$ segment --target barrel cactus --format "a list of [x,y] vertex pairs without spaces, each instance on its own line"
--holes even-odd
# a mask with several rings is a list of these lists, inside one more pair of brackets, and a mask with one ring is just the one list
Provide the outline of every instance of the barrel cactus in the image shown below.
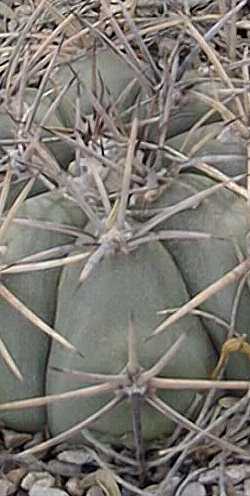
[[[20,366],[24,378],[23,386],[17,384],[10,371],[2,366],[1,375],[5,378],[2,389],[2,401],[41,395],[46,390],[49,396],[84,387],[84,376],[77,377],[77,371],[114,376],[121,374],[128,361],[128,329],[130,312],[134,315],[135,334],[138,342],[138,357],[141,368],[150,369],[183,333],[187,333],[187,340],[173,361],[162,368],[160,376],[175,378],[208,378],[213,369],[226,336],[225,330],[211,320],[201,319],[191,315],[172,326],[169,332],[147,341],[153,330],[160,325],[162,319],[156,312],[165,308],[179,308],[193,296],[237,265],[237,254],[234,242],[243,248],[246,231],[246,201],[232,192],[221,190],[191,209],[173,215],[153,231],[156,237],[162,226],[165,233],[190,231],[191,240],[168,240],[145,242],[140,247],[140,231],[144,227],[133,212],[129,227],[125,224],[125,232],[106,228],[97,240],[97,245],[109,247],[107,251],[95,267],[92,238],[84,237],[85,218],[80,208],[66,200],[58,201],[57,196],[49,193],[26,200],[13,226],[8,232],[6,239],[7,250],[4,259],[2,279],[3,285],[49,326],[54,328],[62,338],[80,352],[81,356],[63,348],[62,343],[54,341],[48,352],[48,338],[34,333],[34,323],[27,322],[28,315],[19,316],[20,310],[10,311],[9,303],[1,302],[2,314],[1,335],[19,364],[23,362],[23,343],[27,340],[27,353],[31,354],[28,344],[34,341],[32,346],[33,360],[26,360],[27,368]],[[62,415],[60,402],[47,406],[48,423],[52,434],[63,432],[100,409],[112,397],[111,393],[103,398],[75,399],[74,405],[65,403]],[[210,180],[197,175],[183,174],[174,180],[154,205],[162,211],[175,206],[203,190],[208,190],[215,184]],[[41,272],[26,272],[21,265],[20,274],[11,269],[33,254],[41,254],[46,250],[58,250],[66,244],[71,246],[69,258],[73,258],[73,265],[65,259],[66,268],[46,268]],[[93,429],[107,438],[120,442],[130,438],[132,428],[129,413],[129,404],[123,403],[114,410],[114,422],[110,422],[110,417],[94,424]],[[203,308],[229,324],[237,286],[232,285],[220,295],[210,299]],[[173,421],[152,413],[146,405],[143,414],[143,433],[146,440],[154,439],[173,430]],[[24,415],[12,412],[3,416],[9,425],[27,430],[43,427],[45,410],[38,415],[32,410]],[[167,404],[184,414],[192,400],[192,393],[167,391],[160,395]],[[248,288],[242,293],[235,329],[245,331],[249,319]],[[229,378],[247,378],[249,367],[248,361],[233,361],[228,368]],[[76,230],[77,243],[72,243],[72,236],[66,232],[68,226]],[[35,220],[43,221],[40,229],[34,237]],[[88,263],[90,268],[86,280],[81,280]],[[46,224],[54,226],[53,231],[46,229]],[[30,225],[23,221],[31,216]],[[192,241],[193,231],[199,238]],[[57,234],[57,224],[63,226]],[[32,290],[36,279],[36,293]],[[212,239],[201,239],[208,234]],[[87,224],[86,232],[92,232]]]
[[[7,249],[1,260],[2,270],[15,265],[17,261],[54,248],[63,249],[73,241],[74,237],[67,233],[67,228],[82,227],[87,220],[79,208],[56,192],[49,192],[26,200],[19,212],[20,218],[24,222],[19,224],[14,222],[6,238]],[[36,324],[14,309],[10,310],[9,304],[1,298],[1,313],[2,317],[1,336],[9,350],[15,348],[14,354],[16,363],[21,364],[23,380],[21,385],[7,369],[2,362],[0,366],[3,377],[2,400],[7,401],[13,398],[19,399],[31,396],[41,396],[45,391],[44,379],[46,372],[46,366],[49,349],[49,335],[37,332]],[[30,272],[3,276],[4,283],[24,305],[46,322],[47,326],[53,326],[55,310],[57,287],[59,283],[60,269],[56,269],[34,272]],[[21,423],[9,413],[8,422],[12,427],[35,430],[41,427],[45,420],[45,412],[40,410],[36,412],[27,412],[22,416]],[[26,351],[28,355],[24,358]]]
[[[23,139],[21,154],[23,169],[12,163],[16,180],[10,185],[10,169],[3,180],[0,205],[1,227],[0,339],[15,361],[10,368],[1,362],[0,418],[10,427],[34,432],[47,424],[52,437],[67,431],[74,435],[87,423],[97,434],[110,442],[129,444],[135,430],[133,400],[136,394],[142,411],[142,433],[146,443],[172,433],[178,414],[185,415],[194,398],[194,392],[162,389],[158,395],[168,407],[169,418],[156,411],[154,375],[167,379],[208,379],[215,367],[224,344],[232,331],[249,335],[248,326],[250,315],[248,285],[238,285],[238,279],[246,274],[248,267],[224,287],[218,286],[210,298],[204,297],[197,313],[188,310],[167,329],[168,322],[161,311],[171,313],[186,307],[189,302],[235,269],[248,255],[248,200],[244,177],[247,163],[246,142],[235,133],[231,144],[225,138],[225,118],[233,120],[235,102],[225,103],[224,84],[217,78],[208,80],[192,70],[176,83],[166,126],[163,102],[164,92],[149,57],[125,57],[123,49],[98,45],[98,49],[70,60],[60,60],[48,76],[40,103],[36,101],[37,88],[28,84],[23,97],[28,113],[23,113],[19,128],[12,116],[1,113],[2,134],[8,154],[17,135]],[[248,357],[230,357],[225,373],[227,379],[249,379]],[[191,8],[198,6],[199,1],[189,2]],[[31,120],[29,110],[35,112]]]
[[[129,253],[115,253],[102,261],[97,269],[84,284],[78,287],[79,278],[83,268],[82,264],[65,270],[62,276],[59,289],[56,322],[56,327],[61,330],[62,335],[69,338],[86,356],[84,360],[77,360],[60,350],[56,345],[52,347],[50,357],[50,370],[47,385],[49,393],[62,392],[69,388],[81,386],[82,380],[66,379],[60,374],[52,371],[54,367],[59,368],[62,362],[67,368],[81,370],[83,366],[87,371],[105,374],[116,374],[122,371],[128,360],[128,328],[130,311],[134,313],[136,335],[138,342],[138,358],[142,368],[150,368],[185,330],[190,334],[188,340],[190,347],[186,361],[181,354],[161,372],[169,377],[186,377],[189,372],[190,357],[193,364],[192,377],[206,377],[213,366],[212,344],[198,321],[190,317],[181,325],[174,326],[169,335],[155,339],[153,343],[144,343],[159,321],[156,311],[166,305],[173,307],[179,306],[189,298],[182,276],[169,253],[158,241]],[[61,416],[59,404],[49,407],[49,421],[53,432],[57,433],[70,427],[84,416],[88,416],[94,411],[99,409],[107,400],[94,399],[75,401],[73,414],[72,405],[68,405],[70,415]],[[109,417],[96,424],[95,429],[126,441],[126,437],[133,432],[129,414],[129,405],[122,405],[114,411],[113,422]],[[173,429],[173,424],[158,416],[153,416],[146,406],[143,415],[143,428],[144,438],[150,440]],[[169,392],[162,397],[179,411],[185,411],[192,399],[190,393],[178,394]],[[94,349],[98,354],[98,364],[93,363]],[[75,296],[69,299],[69,293]],[[76,311],[81,306],[82,312]]]

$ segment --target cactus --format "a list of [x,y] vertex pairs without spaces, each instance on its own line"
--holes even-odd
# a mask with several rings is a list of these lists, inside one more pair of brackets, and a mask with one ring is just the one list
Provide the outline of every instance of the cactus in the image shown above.
[[[72,244],[74,237],[63,230],[72,225],[82,227],[86,219],[80,210],[69,201],[63,198],[56,192],[50,192],[26,200],[18,212],[18,216],[8,231],[5,241],[7,248],[6,253],[2,258],[1,265],[3,273],[2,280],[10,292],[49,326],[53,327],[56,303],[56,293],[60,275],[60,268],[42,271],[8,275],[8,267],[13,268],[18,261],[44,251]],[[23,380],[21,385],[2,362],[0,365],[2,380],[1,395],[2,401],[9,401],[14,398],[19,399],[31,396],[41,396],[45,390],[44,380],[49,349],[49,336],[37,331],[36,325],[16,310],[12,309],[7,302],[1,299],[0,306],[1,318],[1,337],[12,352],[15,360],[19,365]],[[36,412],[28,411],[17,420],[16,416],[9,414],[3,417],[11,427],[34,431],[40,429],[45,423],[45,412],[40,410]],[[54,229],[43,224],[44,221],[55,225]],[[62,225],[61,231],[55,227]],[[36,221],[41,224],[36,228]],[[21,223],[16,223],[19,217]],[[7,273],[4,276],[4,267]]]
[[[86,356],[84,360],[77,360],[54,344],[51,350],[49,362],[48,393],[53,394],[83,385],[80,377],[76,383],[74,377],[65,380],[63,374],[53,373],[53,367],[59,368],[62,362],[67,369],[87,370],[93,372],[113,375],[122,371],[128,360],[128,323],[130,312],[134,314],[135,333],[138,341],[138,358],[142,368],[150,368],[171,346],[182,333],[186,331],[190,345],[185,361],[182,353],[162,371],[162,376],[175,377],[206,377],[213,368],[213,356],[211,343],[199,322],[190,317],[183,323],[172,328],[168,336],[161,337],[152,343],[144,341],[160,321],[156,311],[166,306],[174,307],[179,306],[189,298],[182,276],[169,253],[158,241],[127,254],[115,253],[104,259],[83,285],[78,287],[79,278],[83,267],[83,263],[64,270],[60,282],[56,321],[56,328]],[[68,405],[68,414],[62,417],[59,405],[51,405],[48,416],[53,434],[65,430],[100,408],[107,400],[94,399],[75,401],[75,406]],[[95,425],[96,430],[107,435],[109,439],[116,438],[117,443],[121,438],[126,443],[126,438],[132,431],[129,413],[129,405],[122,406],[114,412],[113,420],[109,417]],[[145,440],[153,439],[171,431],[173,424],[160,416],[151,414],[147,409],[143,416],[143,431]],[[179,411],[185,411],[192,400],[190,393],[181,393],[169,392],[162,395],[165,400]],[[190,376],[190,359],[194,365]],[[96,353],[98,364],[93,360]]]
[[[197,384],[210,377],[222,352],[221,364],[228,355],[227,338],[232,336],[232,331],[249,336],[249,287],[244,283],[249,265],[247,240],[248,230],[248,194],[245,177],[247,162],[247,122],[238,119],[238,111],[245,110],[246,98],[241,95],[242,78],[237,77],[231,90],[241,96],[228,98],[227,78],[218,64],[216,68],[224,77],[200,78],[197,70],[188,70],[180,80],[173,62],[168,80],[159,77],[159,70],[151,60],[142,37],[139,52],[131,42],[129,54],[115,42],[100,46],[98,35],[91,50],[79,50],[72,59],[55,52],[54,65],[42,72],[40,86],[43,90],[37,102],[37,83],[28,80],[23,96],[24,112],[14,112],[22,87],[18,77],[10,101],[7,86],[5,105],[10,102],[11,113],[0,115],[2,137],[7,155],[13,157],[6,168],[0,198],[1,227],[0,339],[5,354],[1,364],[0,418],[11,428],[35,431],[47,424],[52,437],[51,445],[71,435],[79,439],[81,428],[90,425],[91,429],[109,442],[130,445],[132,435],[142,437],[147,443],[170,434],[180,419],[186,425],[185,416],[194,398],[194,390],[170,389],[168,381],[190,380]],[[241,336],[234,349],[242,349],[246,356],[230,356],[225,372],[226,380],[247,380],[249,375],[248,346]],[[225,141],[225,130],[229,122],[233,125],[232,142]],[[16,152],[15,137],[23,141]],[[188,2],[191,8],[199,6],[200,1]]]

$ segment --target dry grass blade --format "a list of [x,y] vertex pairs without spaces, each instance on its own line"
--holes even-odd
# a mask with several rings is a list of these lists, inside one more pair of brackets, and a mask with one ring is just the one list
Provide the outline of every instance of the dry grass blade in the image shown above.
[[[231,79],[226,72],[218,58],[217,54],[213,48],[208,44],[196,28],[192,24],[190,21],[187,21],[188,31],[194,38],[196,40],[200,47],[207,56],[210,61],[213,65],[219,76],[226,86],[233,90],[235,90]],[[238,112],[241,118],[243,123],[246,122],[246,116],[240,99],[236,96],[235,100]]]
[[83,383],[90,384],[101,384],[105,383],[112,382],[113,385],[117,384],[117,387],[125,386],[128,380],[126,374],[107,374],[89,373],[82,371],[78,370],[74,370],[63,368],[54,367],[50,367],[50,369],[56,371],[60,373],[64,373],[66,377],[77,377],[81,378]]
[[[153,377],[150,380],[150,384],[154,388],[158,389],[175,390],[187,390],[208,391],[212,389],[219,391],[227,390],[234,391],[244,391],[249,390],[250,385],[250,381],[237,381],[223,380],[187,379],[173,379],[158,377]],[[147,371],[143,374],[146,375]]]
[[23,377],[16,364],[13,358],[9,352],[6,346],[2,340],[1,338],[0,340],[0,353],[1,357],[9,369],[13,374],[19,381],[23,381]]
[[161,159],[162,153],[162,149],[166,141],[168,128],[170,120],[170,113],[173,107],[175,92],[175,86],[179,61],[179,41],[178,39],[169,58],[169,60],[173,59],[171,69],[169,74],[169,62],[164,66],[163,83],[161,102],[160,115],[159,130],[160,134],[159,136],[158,143],[159,149],[156,155],[156,168]]
[[[181,147],[181,151],[185,153],[185,149],[189,143],[192,138],[194,133],[204,125],[209,123],[213,118],[217,111],[217,105],[219,100],[215,99],[215,108],[212,108],[207,112],[199,119],[195,123],[187,133],[185,138]],[[200,143],[202,142],[202,144],[207,142],[218,137],[219,132],[223,130],[226,124],[223,122],[218,122],[216,126],[215,126],[207,132],[206,136],[203,137],[203,141],[198,141],[198,142],[193,145],[189,154],[192,155],[200,148]],[[222,103],[226,110],[226,103],[229,103],[233,98],[233,94],[232,96],[222,100],[221,104]],[[222,113],[221,117],[225,119],[227,118]],[[195,95],[200,95],[200,93],[195,91]]]
[[[175,448],[175,455],[178,451],[181,453],[179,457],[176,462],[160,485],[161,494],[164,494],[166,488],[169,481],[176,471],[181,465],[185,458],[189,450],[190,450],[200,442],[201,442],[204,437],[204,432],[210,432],[222,426],[226,425],[227,421],[232,415],[236,414],[244,407],[249,403],[249,393],[247,393],[242,399],[237,402],[237,404],[228,409],[217,419],[209,424],[203,431],[203,432],[194,436],[191,434],[187,436],[187,441],[179,447],[177,445]],[[171,447],[168,452],[172,451]]]
[[[167,208],[162,208],[162,212],[157,215],[144,224],[144,226],[140,229],[138,231],[135,237],[135,239],[140,237],[148,232],[162,222],[166,220],[172,216],[182,211],[193,207],[198,205],[203,200],[219,190],[224,188],[226,183],[222,182],[224,183],[217,184],[191,196],[186,199],[181,201],[175,205]],[[232,179],[235,180],[239,177],[242,178],[242,175]]]
[[[185,149],[189,143],[192,138],[193,134],[204,125],[208,123],[210,119],[212,119],[217,110],[213,109],[213,108],[209,110],[199,119],[197,121],[190,129],[187,133],[187,134],[180,149],[183,152],[185,152]],[[202,139],[204,139],[203,143],[205,143],[217,137],[219,132],[217,127],[214,128],[210,130],[209,130],[205,137]],[[199,142],[191,147],[190,155],[193,155],[194,151],[198,148],[199,151],[199,143],[201,142]],[[220,130],[223,130],[224,126],[224,123],[221,123]]]
[[121,196],[119,208],[117,215],[117,228],[122,229],[124,228],[126,212],[129,194],[130,183],[134,157],[136,144],[137,135],[138,127],[138,118],[135,116],[132,123],[131,130],[125,162],[124,168],[124,172],[121,191]]
[[169,350],[158,360],[156,364],[152,366],[149,370],[143,372],[140,379],[142,383],[146,383],[156,376],[157,374],[161,372],[164,367],[174,358],[187,338],[187,335],[183,332],[176,340]]
[[[26,37],[31,31],[32,27],[43,11],[46,4],[48,0],[41,0],[39,4],[32,14],[20,33],[18,33],[18,37],[16,43],[15,48],[13,51],[7,67],[7,70],[5,75],[7,92],[15,91],[14,90],[19,81],[16,81],[14,88],[12,82],[14,79],[14,74],[18,65],[20,62],[20,53],[22,49],[25,45],[25,41]],[[20,74],[19,77],[20,80]]]
[[126,64],[128,58],[133,67],[139,80],[142,81],[143,85],[147,90],[147,91],[151,92],[151,86],[149,83],[147,75],[143,69],[143,66],[140,60],[137,56],[136,52],[128,41],[127,36],[123,32],[120,27],[116,19],[113,15],[112,11],[109,4],[106,0],[101,0],[102,6],[106,14],[109,18],[109,20],[120,42],[124,47],[126,52]]
[[[67,36],[68,37],[75,34],[75,31],[79,31],[81,27],[80,21],[79,23],[77,17],[74,13],[69,13],[66,18],[66,19],[70,18],[70,22],[63,24],[63,31]],[[63,23],[65,20],[65,16],[60,13],[48,0],[47,2],[47,6],[49,13],[50,11],[51,16],[55,22]],[[85,38],[80,36],[80,40],[78,37],[77,43],[79,47],[84,48],[85,42]],[[87,43],[87,38],[86,41]]]
[[[237,24],[236,26],[237,19],[237,15],[236,17],[237,10],[235,11],[236,4],[236,0],[231,0],[231,4],[233,12],[233,15],[231,15],[230,20],[224,27],[225,35],[227,43],[228,49],[228,55],[230,60],[233,61],[236,59],[237,41]],[[225,2],[219,1],[219,5],[221,9],[223,15],[227,14],[226,13],[226,6]]]
[[114,391],[115,387],[109,383],[104,383],[102,384],[78,389],[63,393],[33,398],[26,400],[21,400],[0,404],[0,411],[18,411],[20,410],[37,408],[57,402],[79,398],[90,397],[105,394]]
[[[80,83],[78,79],[77,80],[76,94],[75,107],[75,120],[74,133],[77,145],[82,141],[82,134],[81,130],[82,126],[81,111],[81,105],[82,91]],[[81,171],[81,155],[80,151],[79,146],[75,149],[75,158],[76,170],[79,174]]]
[[[179,457],[173,467],[168,473],[166,477],[162,482],[159,489],[165,488],[170,478],[176,473],[176,469],[178,469],[182,463],[188,453],[196,446],[201,442],[204,437],[202,433],[198,434],[188,433],[184,440],[176,446],[164,449],[164,454],[161,459],[161,463],[165,463],[169,461],[172,457],[178,455],[178,453],[181,453]],[[229,418],[238,413],[248,404],[249,397],[249,393],[244,395],[244,397],[235,404],[229,408],[221,415],[215,420],[210,421],[208,425],[204,428],[203,432],[210,432],[217,429],[226,424]],[[156,466],[159,462],[159,458],[149,463],[149,466]],[[197,425],[199,425],[199,418],[197,421]],[[164,491],[160,494],[164,494]]]
[[[133,494],[137,494],[139,496],[154,496],[154,492],[147,491],[146,489],[141,489],[136,486],[136,485],[129,482],[114,472],[113,471],[113,476],[116,481],[120,486],[125,488],[126,492],[127,492],[127,490]],[[92,450],[87,447],[87,450],[97,462],[99,466],[105,469],[107,468],[107,466],[102,459],[98,456],[96,452]]]
[[30,109],[29,115],[26,121],[25,128],[25,132],[29,132],[37,110],[39,106],[42,96],[43,95],[46,88],[47,83],[51,73],[55,65],[60,49],[60,45],[59,45],[52,56],[49,64],[43,77],[38,89],[33,103]]
[[201,434],[214,442],[224,450],[226,450],[230,452],[239,454],[250,459],[250,453],[243,449],[223,439],[221,439],[204,429],[204,430],[199,427],[191,421],[176,411],[157,397],[155,396],[150,398],[146,398],[146,402],[154,409],[158,411],[164,415],[171,418],[176,422],[184,427],[191,432],[195,432]]
[[[237,6],[229,11],[223,16],[219,19],[217,23],[214,24],[204,36],[203,38],[196,40],[198,42],[199,46],[194,48],[184,61],[179,70],[178,77],[180,79],[184,72],[189,68],[192,63],[193,58],[197,55],[198,51],[199,53],[200,44],[203,48],[204,43],[208,44],[207,43],[212,40],[215,36],[225,24],[241,10],[242,10],[247,3],[248,0],[242,0]],[[189,27],[191,23],[188,20]]]
[[97,165],[98,165],[97,161],[93,159],[89,159],[88,164],[88,166],[92,174],[98,191],[100,196],[101,201],[105,211],[105,214],[108,215],[110,214],[112,209],[109,197],[100,174],[99,174]]
[[20,313],[35,326],[34,329],[40,330],[56,341],[69,351],[79,354],[75,347],[67,340],[53,329],[34,313],[1,283],[0,284],[0,296],[11,306]]
[[99,19],[94,23],[92,25],[87,22],[85,17],[81,19],[81,24],[83,23],[87,25],[87,27],[85,27],[79,30],[79,31],[68,38],[64,40],[62,47],[63,50],[67,51],[67,48],[69,48],[74,44],[78,43],[80,39],[81,40],[87,40],[90,33],[91,33],[92,29],[93,28],[97,30],[98,30],[98,28],[102,26],[103,20],[104,19]]
[[[234,112],[228,108],[224,102],[214,98],[208,95],[206,95],[195,90],[191,90],[190,93],[200,101],[211,106],[214,110],[220,114],[222,118],[226,123],[231,121],[235,123],[235,126],[243,137],[247,137],[248,130],[247,126],[244,121],[239,120],[238,116]],[[235,89],[233,95],[237,95],[237,91]]]
[[143,440],[142,425],[142,411],[143,401],[140,389],[137,389],[136,383],[138,374],[140,374],[140,368],[137,350],[137,342],[133,315],[132,313],[129,319],[128,334],[128,356],[127,373],[133,384],[130,396],[130,400],[132,416],[132,422],[134,438],[134,443],[136,455],[136,459],[138,464],[138,474],[140,483],[144,482],[146,474],[145,459],[145,452]]
[[112,470],[108,469],[99,469],[94,472],[87,475],[80,481],[79,486],[84,492],[89,490],[95,485],[100,488],[103,493],[110,496],[122,496],[118,485],[114,477]]
[[134,39],[138,44],[140,48],[141,52],[144,56],[145,60],[147,60],[149,63],[153,71],[157,76],[160,80],[160,72],[153,58],[136,25],[132,17],[129,13],[127,9],[125,4],[120,0],[118,0],[118,4],[129,27],[134,37]]
[[24,450],[21,454],[16,455],[15,459],[21,459],[37,453],[41,452],[69,439],[93,423],[101,418],[108,413],[113,410],[113,408],[119,404],[122,398],[114,398],[103,407],[97,412],[87,418],[66,431],[38,445],[31,448]]
[[[244,64],[242,67],[242,75],[245,87],[247,88],[248,87],[249,88],[250,79],[249,70],[248,64]],[[249,120],[250,112],[250,96],[249,91],[245,91],[243,95],[245,112]],[[245,61],[249,60],[248,56],[249,52],[249,48],[247,45],[244,49],[243,58],[243,62],[245,59]]]
[[[197,315],[203,318],[203,319],[207,319],[212,320],[223,328],[224,328],[228,331],[236,332],[236,330],[232,323],[228,323],[224,320],[209,312],[206,312],[202,310],[194,309],[190,312],[190,313],[194,315]],[[172,309],[161,310],[157,313],[160,315],[166,315],[175,313],[179,308],[170,308]]]
[[2,185],[0,197],[0,217],[1,217],[5,207],[7,198],[9,193],[11,182],[12,176],[12,172],[10,167],[8,167]]
[[106,243],[102,243],[93,253],[90,253],[89,257],[84,267],[81,272],[79,279],[79,284],[80,284],[84,283],[93,271],[98,265],[102,260],[106,254],[110,253],[111,250],[112,252],[112,247],[109,242],[108,240]]
[[[84,18],[84,22],[89,29],[93,33],[95,37],[100,39],[102,43],[109,47],[123,60],[125,64],[132,68],[135,74],[135,78],[139,81],[142,87],[150,94],[152,93],[151,82],[149,82],[146,76],[146,72],[143,68],[139,62],[139,68],[136,62],[138,58],[129,51],[129,54],[125,53],[111,40],[103,33],[97,29],[92,25]],[[114,18],[111,12],[111,18],[113,23],[115,22]],[[126,36],[125,41],[126,45],[128,45],[127,40],[130,38]],[[122,45],[124,38],[123,33],[121,33]],[[118,38],[120,34],[120,29],[118,25],[119,33]],[[117,23],[114,24],[117,25]]]
[[110,458],[116,459],[124,464],[126,464],[137,467],[137,462],[132,458],[129,457],[124,454],[119,453],[114,449],[101,442],[93,436],[91,432],[90,433],[88,429],[83,429],[81,433],[82,437],[89,443],[87,444],[92,444],[96,450],[106,455]]
[[133,249],[138,246],[152,241],[178,239],[179,241],[190,240],[196,241],[195,240],[221,239],[225,239],[218,236],[215,236],[209,233],[205,233],[189,231],[176,231],[172,230],[166,231],[160,230],[155,233],[149,233],[148,235],[135,240],[128,241],[128,246]]
[[[46,38],[44,42],[40,45],[38,49],[31,59],[30,62],[30,68],[34,67],[35,63],[41,58],[42,58],[44,53],[46,53],[46,48],[50,45],[51,45],[53,41],[57,40],[58,36],[62,34],[64,31],[66,26],[70,24],[74,18],[75,17],[71,14],[59,24]],[[51,54],[49,54],[49,58],[51,58]]]
[[[202,162],[216,164],[224,161],[235,164],[236,160],[240,160],[245,158],[245,154],[231,154],[233,155],[229,156],[226,154],[211,155],[213,154],[209,155],[203,155],[200,157],[198,156],[190,159],[184,162],[182,168],[192,167],[196,166],[199,170],[199,163]],[[233,181],[233,179],[225,174],[226,179],[229,183]],[[246,174],[242,174],[240,179],[244,178]],[[212,167],[212,171],[214,170],[215,172],[215,168]],[[219,173],[216,178],[219,179]]]
[[[62,233],[66,235],[71,236],[77,239],[83,234],[81,230],[74,227],[70,227],[69,225],[56,223],[47,221],[37,221],[33,219],[29,219],[21,217],[13,218],[12,223],[16,225],[27,226],[31,228]],[[0,221],[5,221],[6,216],[0,217]]]
[[180,171],[185,169],[189,167],[194,167],[198,170],[205,173],[205,175],[213,179],[218,182],[222,182],[225,188],[237,194],[245,199],[248,197],[246,188],[237,184],[236,181],[244,178],[246,174],[232,178],[228,176],[216,168],[209,164],[205,163],[207,160],[214,164],[224,161],[228,162],[231,161],[234,163],[239,159],[245,158],[244,155],[230,155],[232,156],[215,155],[207,156],[203,155],[200,157],[190,158],[182,152],[171,147],[168,146],[164,148],[166,152],[166,148],[171,152],[170,160],[178,161],[178,168]]
[[83,85],[86,92],[88,96],[93,108],[98,116],[103,122],[111,132],[113,135],[114,139],[118,140],[118,143],[122,138],[122,136],[112,117],[112,115],[107,111],[106,110],[102,104],[99,98],[96,97],[93,90],[89,89],[90,88],[86,85],[85,85],[83,81],[81,81],[80,85]]
[[16,213],[27,197],[33,186],[35,182],[36,178],[34,177],[30,179],[17,198],[6,216],[0,228],[0,242],[2,243],[14,218]]
[[[110,112],[115,114],[116,119],[118,126],[126,138],[128,133],[124,130],[130,130],[131,126],[131,122],[125,124],[121,118],[122,115],[126,119],[126,115],[132,115],[131,113],[136,110],[136,102],[127,108],[122,108],[124,105],[123,104],[129,96],[130,93],[134,91],[134,87],[137,83],[137,80],[135,78],[131,81],[130,81],[117,97],[116,101],[110,101]],[[127,144],[124,139],[124,144],[127,145]],[[117,110],[121,108],[122,110]]]
[[178,310],[174,314],[170,316],[155,329],[152,336],[162,333],[165,329],[180,319],[187,315],[194,309],[200,305],[212,296],[222,290],[229,285],[236,282],[244,276],[246,272],[248,272],[250,268],[250,257],[243,262],[237,266],[220,279],[202,291],[185,304]]
[[[225,124],[221,122],[220,122],[218,126],[214,126],[213,129],[209,129],[207,133],[193,144],[192,145],[190,149],[189,156],[191,157],[198,154],[198,153],[202,148],[205,145],[210,141],[217,138],[221,131],[225,130]],[[181,147],[181,151],[185,151],[185,147],[189,142],[189,140],[193,134],[194,130],[197,130],[201,128],[200,124],[197,127],[196,123],[187,134],[187,136],[184,141],[183,145]]]
[[202,163],[196,165],[197,170],[201,170],[200,171],[205,173],[208,177],[217,181],[223,182],[225,184],[225,188],[230,190],[245,199],[247,198],[247,193],[246,188],[237,184],[233,181],[230,181],[230,177],[220,171],[214,167],[205,163],[204,164],[202,159]]
[[[56,128],[48,128],[47,129],[46,124],[54,113],[63,97],[66,95],[69,89],[72,85],[74,81],[74,80],[73,76],[68,82],[67,80],[65,84],[59,91],[58,87],[53,93],[53,103],[51,100],[51,104],[45,114],[41,119],[40,126],[40,128],[50,132],[52,134],[53,134],[53,130],[56,131]],[[71,131],[70,129],[61,127],[60,126],[59,130],[62,134],[64,132],[66,133]],[[40,131],[37,131],[38,136],[39,138],[40,134]]]
[[54,259],[56,258],[65,256],[69,254],[72,249],[72,244],[65,244],[67,245],[62,245],[51,248],[47,250],[43,250],[39,252],[39,251],[30,255],[23,257],[8,265],[4,265],[0,266],[2,268],[8,268],[18,264],[23,264],[31,262],[30,263],[43,261],[49,259]]
[[102,156],[86,145],[82,142],[78,143],[76,143],[76,141],[59,130],[54,129],[52,132],[54,136],[64,141],[68,144],[74,149],[75,149],[79,148],[87,158],[93,158],[97,160],[97,162],[106,166],[113,170],[117,171],[118,167],[116,163],[102,155]]
[[83,253],[70,256],[63,258],[53,260],[49,260],[42,262],[31,263],[21,264],[16,263],[15,265],[5,268],[0,268],[0,274],[14,274],[32,272],[39,271],[48,270],[60,267],[64,267],[72,264],[77,263],[82,260],[83,260],[89,256],[89,252]]

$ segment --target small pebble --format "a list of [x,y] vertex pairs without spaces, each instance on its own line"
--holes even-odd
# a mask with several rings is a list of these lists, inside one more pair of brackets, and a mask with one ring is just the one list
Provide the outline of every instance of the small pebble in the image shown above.
[[60,475],[66,477],[73,477],[81,474],[82,472],[81,468],[79,465],[66,463],[67,462],[63,462],[56,460],[50,460],[47,465],[47,467],[48,471],[56,475]]
[[63,490],[55,488],[47,488],[37,487],[33,487],[29,492],[29,496],[69,496],[68,493]]
[[7,479],[12,482],[17,486],[21,483],[20,482],[26,474],[27,473],[27,469],[23,467],[21,467],[19,468],[13,469],[9,471],[6,475]]
[[104,492],[103,491],[100,486],[94,485],[92,486],[86,491],[86,489],[82,488],[81,479],[79,478],[70,478],[67,482],[65,487],[71,496],[82,496],[86,493],[86,496],[105,496]]
[[250,466],[245,464],[240,464],[242,465],[237,464],[239,465],[232,465],[225,467],[225,472],[226,476],[228,476],[233,484],[237,484],[239,483],[250,475]]
[[9,496],[13,495],[16,491],[17,487],[14,483],[8,480],[4,479],[0,479],[0,495],[3,496]]
[[244,495],[246,496],[250,496],[250,479],[245,479],[244,484]]
[[25,490],[29,490],[35,485],[39,485],[40,487],[42,486],[46,488],[51,487],[55,484],[55,478],[50,474],[46,472],[29,472],[23,479],[21,484],[21,488]]
[[24,444],[32,439],[32,435],[28,433],[20,433],[7,429],[2,429],[1,433],[2,433],[4,444],[7,449],[15,448],[23,446]]
[[[165,489],[166,494],[170,496],[174,496],[176,493],[177,488],[181,482],[181,477],[176,475],[177,476],[171,477]],[[145,489],[150,492],[151,492],[152,488],[153,490],[152,486],[149,486]],[[158,486],[156,483],[155,488],[155,492],[158,492]]]
[[[232,464],[225,467],[225,479],[228,478],[233,485],[238,484],[246,478],[250,476],[250,465],[242,464]],[[205,484],[213,483],[219,479],[220,471],[219,467],[214,469],[208,470],[199,476],[199,482]]]
[[105,492],[102,490],[100,486],[95,485],[93,486],[87,490],[86,495],[87,496],[105,496]]
[[207,494],[206,490],[204,486],[198,482],[192,482],[186,485],[186,486],[181,493],[181,496],[206,496]]
[[81,496],[83,495],[83,491],[79,483],[79,479],[75,477],[71,478],[67,481],[65,486],[67,490],[71,496]]
[[216,482],[219,478],[219,469],[217,468],[213,469],[209,469],[205,472],[200,475],[199,478],[199,482],[205,484],[212,484]]
[[65,450],[58,454],[57,458],[61,461],[79,465],[87,464],[93,462],[93,457],[88,453],[86,453],[83,449],[80,449],[76,450]]

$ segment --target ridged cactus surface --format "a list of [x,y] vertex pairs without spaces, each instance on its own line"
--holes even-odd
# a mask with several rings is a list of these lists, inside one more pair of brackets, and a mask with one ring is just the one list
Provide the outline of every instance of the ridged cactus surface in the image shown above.
[[[236,337],[247,343],[250,338],[250,299],[247,275],[249,268],[249,185],[246,177],[249,158],[247,111],[250,104],[245,91],[246,77],[237,72],[231,81],[207,44],[208,32],[201,45],[199,33],[188,17],[207,2],[177,2],[170,24],[158,27],[160,34],[182,28],[185,32],[185,44],[167,47],[161,58],[160,42],[152,27],[138,32],[131,11],[119,26],[121,11],[112,14],[104,1],[100,26],[113,19],[110,39],[105,31],[87,24],[86,47],[73,40],[73,54],[60,38],[52,58],[21,60],[22,78],[14,66],[12,79],[6,72],[3,78],[4,95],[0,110],[0,133],[6,161],[2,163],[0,207],[0,332],[2,355],[0,366],[0,417],[8,427],[33,432],[46,427],[54,437],[88,418],[90,429],[110,442],[129,444],[136,430],[134,397],[140,404],[142,438],[149,443],[172,433],[178,419],[185,417],[195,397],[195,388],[178,389],[179,380],[209,380],[227,340]],[[224,378],[232,380],[249,380],[250,366],[248,353],[231,354],[225,368]],[[210,63],[203,74],[195,59],[185,70],[185,50],[194,53],[194,40]],[[108,414],[97,416],[112,399],[117,403]],[[168,415],[157,410],[157,397],[165,403]],[[167,379],[176,380],[176,387],[168,388]],[[77,439],[81,438],[80,427],[73,432]],[[25,63],[30,70],[25,76]]]

